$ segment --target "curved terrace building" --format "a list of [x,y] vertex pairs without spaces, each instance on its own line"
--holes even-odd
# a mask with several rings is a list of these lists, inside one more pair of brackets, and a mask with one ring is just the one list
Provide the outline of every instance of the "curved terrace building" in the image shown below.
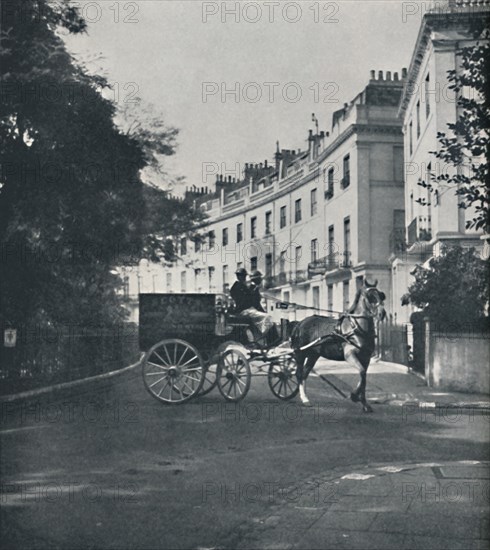
[[[387,307],[390,307],[391,272],[389,259],[393,251],[397,235],[404,230],[403,149],[402,123],[397,114],[403,87],[404,69],[401,80],[397,73],[371,71],[369,83],[353,100],[334,113],[330,131],[315,134],[310,129],[305,150],[276,149],[273,163],[246,164],[240,181],[219,176],[213,193],[200,192],[194,196],[207,216],[206,223],[200,228],[205,240],[197,243],[183,238],[179,244],[179,261],[173,267],[141,266],[138,276],[138,292],[225,292],[233,284],[237,267],[245,267],[249,272],[258,269],[263,273],[268,310],[279,318],[299,319],[316,311],[329,310],[343,311],[348,307],[363,279],[378,279],[379,285],[387,295]],[[300,304],[311,309],[287,308],[275,313],[277,302]]]

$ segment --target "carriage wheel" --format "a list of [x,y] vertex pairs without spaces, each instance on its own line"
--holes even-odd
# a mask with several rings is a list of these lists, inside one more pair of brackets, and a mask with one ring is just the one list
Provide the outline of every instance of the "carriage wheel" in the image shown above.
[[143,362],[143,378],[146,388],[154,397],[167,404],[178,404],[187,401],[197,394],[202,386],[204,379],[204,362],[196,348],[186,341],[177,339],[162,340],[148,351]]
[[229,348],[222,353],[219,358],[217,375],[218,387],[221,393],[226,400],[234,402],[239,401],[245,397],[249,390],[251,381],[251,369],[247,357],[239,350],[235,348]]
[[269,386],[273,394],[278,398],[282,400],[287,400],[291,399],[297,395],[299,391],[299,386],[295,375],[297,366],[295,359],[291,356],[286,356],[270,364],[268,375],[268,380]]
[[216,387],[217,383],[217,363],[212,363],[214,364],[209,364],[205,370],[204,375],[203,383],[201,388],[199,392],[199,396],[203,396],[209,393]]

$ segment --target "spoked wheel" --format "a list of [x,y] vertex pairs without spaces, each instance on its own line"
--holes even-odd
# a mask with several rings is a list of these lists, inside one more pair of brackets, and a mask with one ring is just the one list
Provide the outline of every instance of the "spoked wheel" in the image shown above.
[[216,387],[217,383],[217,371],[218,365],[215,363],[209,364],[205,370],[204,374],[204,378],[202,386],[199,392],[199,396],[204,396],[210,392]]
[[143,378],[146,388],[154,397],[167,404],[179,404],[189,400],[197,394],[202,386],[204,379],[204,362],[196,348],[186,341],[177,339],[162,340],[148,351],[143,362]]
[[297,395],[299,391],[299,386],[296,377],[296,360],[291,356],[286,356],[272,363],[269,368],[268,375],[268,380],[269,386],[273,394],[278,398],[282,400],[287,400],[291,399]]
[[221,393],[226,400],[234,402],[238,402],[245,397],[249,390],[251,381],[251,369],[247,357],[239,350],[235,348],[229,348],[224,351],[219,358],[217,375],[218,387]]

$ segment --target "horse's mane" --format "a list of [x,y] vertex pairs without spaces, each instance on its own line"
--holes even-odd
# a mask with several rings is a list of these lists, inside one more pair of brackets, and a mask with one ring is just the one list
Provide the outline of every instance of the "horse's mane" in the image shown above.
[[361,294],[361,290],[359,288],[356,293],[356,295],[354,301],[348,310],[348,313],[354,313],[358,305],[359,299]]

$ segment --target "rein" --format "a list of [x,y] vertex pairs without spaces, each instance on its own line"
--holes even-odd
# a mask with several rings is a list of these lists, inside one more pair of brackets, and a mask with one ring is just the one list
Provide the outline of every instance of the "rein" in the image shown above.
[[376,315],[367,315],[355,314],[342,311],[320,308],[312,306],[308,306],[292,302],[280,300],[272,296],[265,293],[261,293],[263,297],[278,302],[285,303],[291,306],[295,307],[299,309],[304,309],[338,314],[342,317],[349,317],[361,319],[363,318],[365,319],[374,318]]

